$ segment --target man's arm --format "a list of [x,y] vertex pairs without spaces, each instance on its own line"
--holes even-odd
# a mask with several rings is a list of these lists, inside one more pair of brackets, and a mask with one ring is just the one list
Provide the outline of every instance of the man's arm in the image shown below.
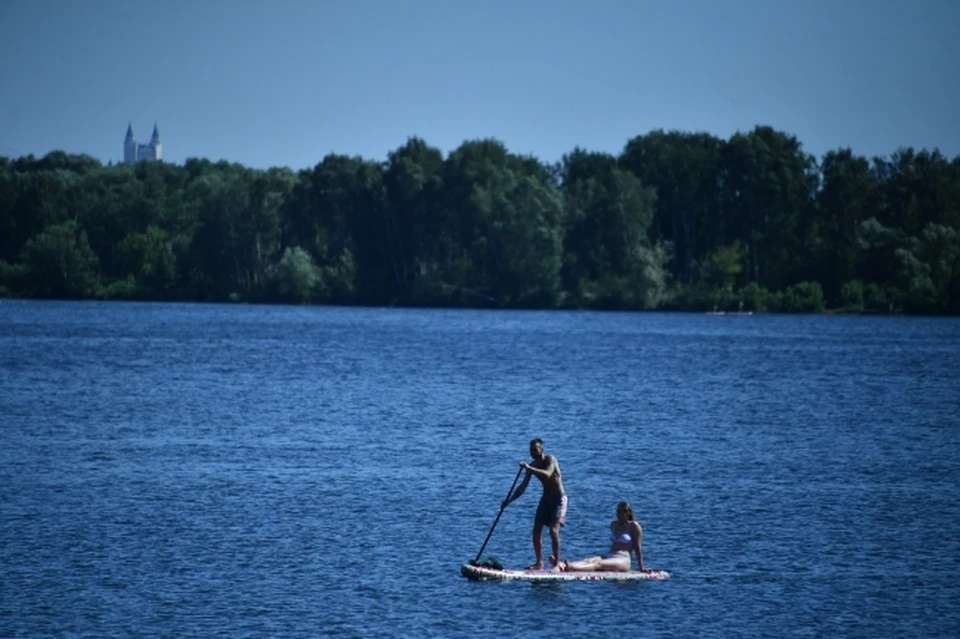
[[522,465],[527,469],[528,473],[532,473],[544,479],[548,479],[553,475],[556,470],[557,465],[556,458],[552,455],[546,455],[545,458],[547,462],[546,467],[542,469],[536,468],[526,463]]
[[514,501],[522,495],[530,482],[531,474],[529,469],[520,485],[516,488],[514,492],[505,499],[502,504],[501,509],[505,509],[512,501]]

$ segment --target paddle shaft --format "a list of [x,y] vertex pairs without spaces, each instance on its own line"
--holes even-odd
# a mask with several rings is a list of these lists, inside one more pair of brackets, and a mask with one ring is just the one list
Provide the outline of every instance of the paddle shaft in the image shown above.
[[[502,503],[500,510],[490,529],[490,530],[474,561],[475,563],[478,562],[502,514],[505,508]],[[509,499],[524,469],[521,466],[505,499]]]

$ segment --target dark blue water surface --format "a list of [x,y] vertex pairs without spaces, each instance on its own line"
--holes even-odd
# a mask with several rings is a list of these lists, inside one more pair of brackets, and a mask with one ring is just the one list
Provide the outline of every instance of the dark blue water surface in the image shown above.
[[[580,636],[960,636],[960,320],[931,318],[499,312],[4,301],[0,314],[0,636],[263,636],[448,637],[521,635]],[[619,500],[631,501],[643,525],[646,564],[673,573],[668,581],[633,583],[473,583],[458,570],[478,552],[534,436],[560,459],[570,500],[563,552],[570,558],[606,551],[607,525]],[[516,568],[532,561],[530,529],[539,489],[532,489],[504,513],[484,553]]]

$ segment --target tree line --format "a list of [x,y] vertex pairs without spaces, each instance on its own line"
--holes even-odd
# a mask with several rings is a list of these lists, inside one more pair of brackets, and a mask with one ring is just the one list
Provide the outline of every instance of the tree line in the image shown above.
[[497,139],[469,140],[447,155],[415,136],[380,161],[330,153],[311,169],[253,169],[233,163],[192,158],[179,165],[160,161],[107,167],[92,157],[55,151],[41,157],[0,158],[0,295],[35,298],[224,301],[456,307],[711,310],[884,312],[955,314],[960,312],[960,156],[950,160],[936,151],[901,148],[888,157],[865,158],[844,147],[816,159],[793,136],[763,125],[724,139],[705,133],[655,130],[628,140],[619,156],[576,148],[554,164],[511,152]]

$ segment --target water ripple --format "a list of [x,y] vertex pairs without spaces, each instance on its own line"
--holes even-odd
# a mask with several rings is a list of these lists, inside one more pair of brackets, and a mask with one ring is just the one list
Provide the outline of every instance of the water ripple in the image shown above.
[[[0,305],[0,404],[5,445],[0,450],[0,635],[460,637],[510,633],[605,636],[633,627],[647,634],[689,636],[958,636],[960,507],[955,497],[960,465],[960,322],[952,319],[758,316],[743,318],[658,314],[429,311],[146,304],[15,302]],[[462,579],[457,567],[478,553],[532,436],[541,436],[561,460],[570,499],[564,555],[601,553],[616,501],[629,499],[643,522],[646,563],[672,571],[668,582],[620,584],[477,584]],[[536,489],[505,511],[485,552],[515,566],[531,561],[530,528]]]

